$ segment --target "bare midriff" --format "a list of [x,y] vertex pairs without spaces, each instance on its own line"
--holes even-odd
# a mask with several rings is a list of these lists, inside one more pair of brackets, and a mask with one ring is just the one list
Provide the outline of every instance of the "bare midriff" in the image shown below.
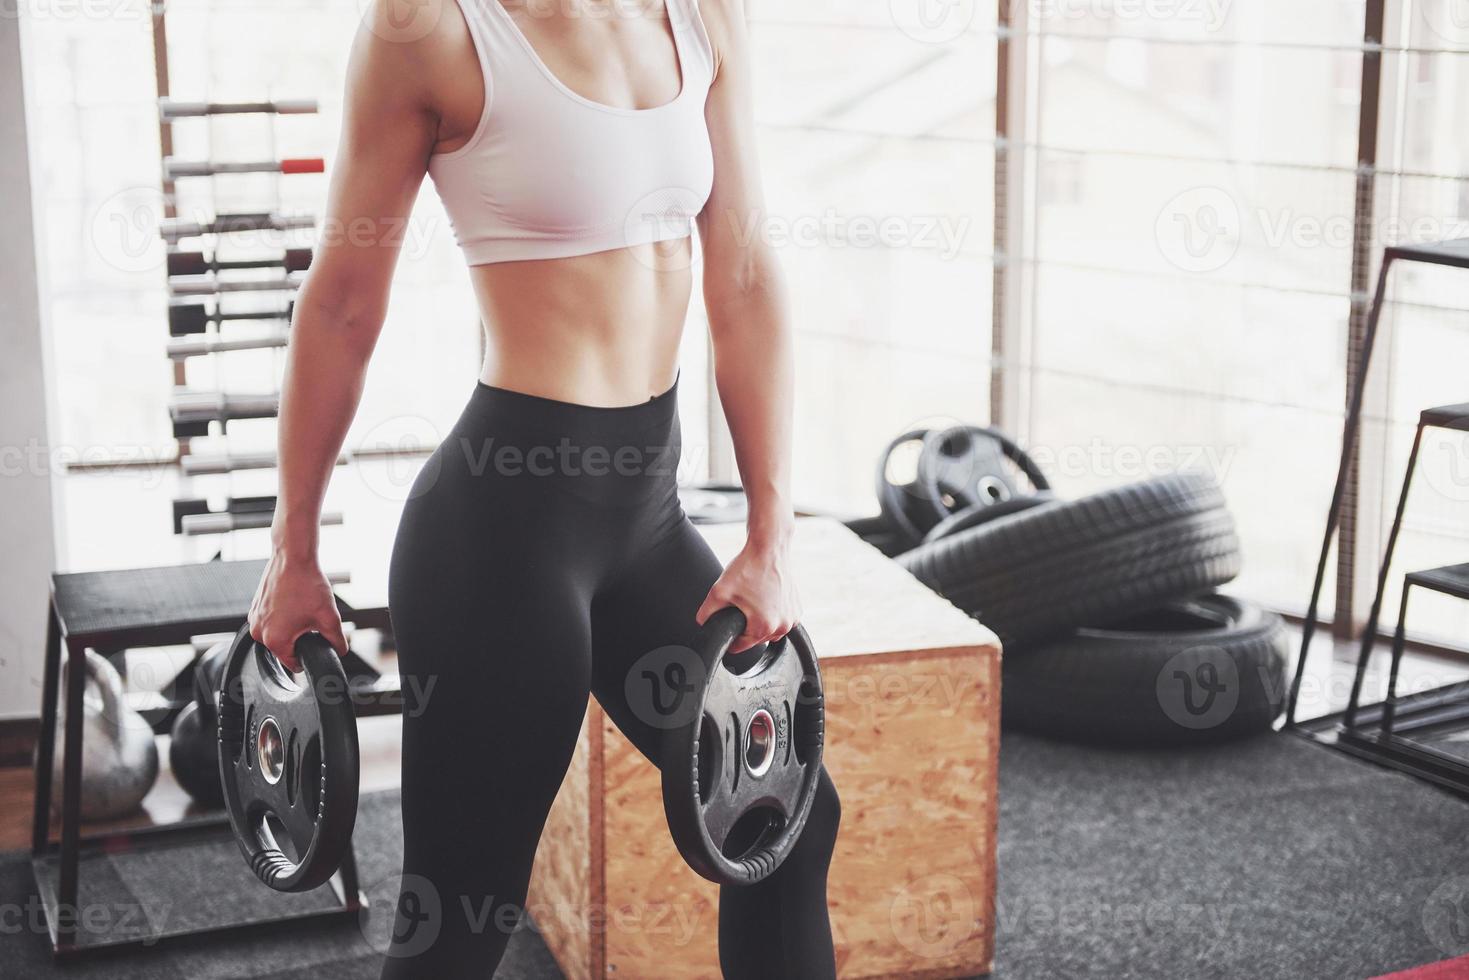
[[478,265],[470,269],[486,336],[486,354],[480,377],[485,384],[567,402],[603,407],[637,404],[669,389],[677,376],[678,352],[691,294],[691,239],[683,239],[570,257]]

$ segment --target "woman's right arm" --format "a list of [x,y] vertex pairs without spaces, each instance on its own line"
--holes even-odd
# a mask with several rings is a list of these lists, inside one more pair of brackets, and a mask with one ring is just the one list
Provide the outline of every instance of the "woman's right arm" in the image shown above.
[[251,634],[295,670],[294,643],[304,632],[319,631],[341,655],[347,650],[340,617],[317,555],[319,519],[326,486],[358,404],[370,356],[384,322],[390,283],[410,214],[438,134],[439,122],[429,97],[435,36],[406,41],[392,33],[387,0],[378,0],[366,14],[353,45],[347,75],[342,132],[330,183],[327,209],[313,262],[296,300],[288,348],[278,426],[279,489],[272,528],[272,554],[249,613]]

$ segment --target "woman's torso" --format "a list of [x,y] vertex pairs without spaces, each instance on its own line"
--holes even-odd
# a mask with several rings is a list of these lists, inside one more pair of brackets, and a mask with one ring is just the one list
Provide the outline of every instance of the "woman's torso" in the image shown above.
[[[558,250],[555,242],[467,241],[466,229],[500,236],[516,229],[516,210],[555,208],[565,199],[567,213],[554,218],[571,229],[582,209],[604,223],[608,213],[632,213],[618,196],[642,201],[644,185],[677,182],[697,185],[686,207],[701,207],[709,178],[702,104],[713,72],[707,38],[696,18],[695,0],[595,5],[561,2],[501,7],[498,0],[460,0],[461,8],[446,4],[444,57],[451,59],[453,84],[438,92],[439,136],[430,167],[441,193],[459,214],[455,230],[465,249],[488,343],[481,379],[487,384],[585,405],[634,404],[668,388],[676,374],[677,352],[692,288],[692,242],[687,236],[552,257],[533,257]],[[563,252],[622,243],[574,234],[558,248]]]

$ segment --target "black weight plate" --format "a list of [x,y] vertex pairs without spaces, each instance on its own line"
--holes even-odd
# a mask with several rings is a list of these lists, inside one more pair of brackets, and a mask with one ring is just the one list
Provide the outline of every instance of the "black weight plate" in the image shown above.
[[[232,647],[232,641],[222,641],[212,647],[199,658],[194,667],[194,682],[195,700],[198,704],[201,714],[201,721],[212,730],[216,725],[216,696],[225,665]],[[211,739],[215,736],[211,733]]]
[[[357,810],[360,762],[355,716],[340,658],[320,634],[306,633],[297,642],[295,652],[304,672],[294,676],[243,627],[235,638],[221,678],[219,696],[219,767],[227,812],[238,844],[250,868],[263,883],[282,892],[305,892],[326,882],[337,870],[351,842]],[[277,840],[270,819],[283,829],[295,856],[289,855]]]
[[1011,439],[996,429],[958,424],[942,430],[929,430],[924,436],[912,495],[915,501],[914,520],[925,539],[940,524],[955,514],[967,512],[971,515],[965,526],[972,526],[988,518],[980,517],[987,508],[995,508],[995,517],[1013,513],[1039,502],[1025,500],[1049,489],[1049,483],[1033,459]]
[[694,650],[704,667],[702,680],[691,693],[699,706],[687,723],[668,730],[663,743],[662,789],[665,813],[675,844],[689,866],[703,877],[720,884],[749,885],[764,879],[780,866],[798,840],[809,815],[821,769],[824,737],[824,699],[816,656],[808,634],[797,624],[786,638],[768,645],[751,667],[738,674],[727,667],[724,656],[745,627],[745,616],[736,608],[715,612],[701,631]]
[[875,479],[876,492],[883,517],[908,548],[921,542],[924,534],[933,523],[925,517],[932,508],[920,508],[917,496],[918,490],[916,481],[896,482],[891,471],[894,454],[902,447],[917,443],[920,447],[931,430],[915,429],[904,433],[891,441],[879,458]]
[[925,544],[962,531],[1045,504],[1054,502],[1058,499],[1051,490],[1040,490],[1033,493],[1014,497],[1001,501],[977,504],[952,514],[940,521],[925,534],[923,540]]

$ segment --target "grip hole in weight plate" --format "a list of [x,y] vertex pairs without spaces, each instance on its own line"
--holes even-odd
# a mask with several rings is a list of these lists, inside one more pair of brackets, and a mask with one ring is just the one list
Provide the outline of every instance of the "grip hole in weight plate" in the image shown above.
[[300,860],[295,844],[290,835],[286,832],[283,824],[274,813],[267,813],[264,818],[264,825],[265,835],[274,846],[278,850],[294,863]]
[[752,808],[739,817],[731,829],[720,852],[729,860],[737,861],[746,856],[764,841],[776,835],[784,824],[778,810],[767,806],[758,806]]
[[722,756],[718,731],[714,719],[706,714],[701,721],[697,764],[698,768],[697,787],[700,801],[708,801],[715,780],[722,770]]
[[306,813],[314,819],[319,816],[321,775],[321,745],[319,736],[314,736],[306,743],[299,765],[299,774],[302,804]]

